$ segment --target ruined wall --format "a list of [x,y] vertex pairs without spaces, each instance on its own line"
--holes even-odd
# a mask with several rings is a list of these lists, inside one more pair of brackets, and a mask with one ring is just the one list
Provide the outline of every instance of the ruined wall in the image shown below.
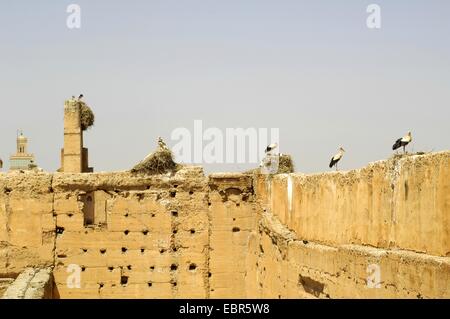
[[450,256],[450,151],[431,155],[406,157],[399,160],[384,161],[373,163],[360,170],[312,175],[293,174],[276,176],[272,179],[260,178],[257,184],[257,193],[263,204],[289,228],[302,238],[326,244],[347,244],[351,243],[384,248],[399,248],[441,256]]
[[[71,174],[39,174],[28,172],[1,175],[0,182],[0,218],[1,260],[0,277],[10,274],[17,276],[25,267],[54,265],[53,273],[55,285],[53,292],[55,298],[195,298],[245,296],[244,278],[246,249],[250,231],[256,227],[256,209],[252,194],[252,180],[244,175],[205,177],[201,168],[192,167],[181,170],[173,176],[153,176],[147,177],[125,173]],[[67,283],[69,277],[76,271],[80,271],[80,287],[74,286],[74,282]]]
[[[295,174],[270,176],[257,176],[235,173],[213,174],[207,178],[200,167],[186,167],[172,176],[144,176],[127,173],[105,173],[85,174],[20,172],[0,173],[0,278],[15,278],[27,267],[42,268],[53,267],[53,298],[327,298],[362,297],[449,298],[450,294],[450,177],[450,151],[420,156],[412,156],[374,163],[360,170],[312,175]],[[380,289],[368,289],[368,269],[375,264],[381,271]],[[73,265],[80,271],[80,288],[71,288],[66,282],[74,270]],[[11,279],[3,280],[2,291],[10,285]]]
[[16,277],[27,267],[39,267],[43,268],[53,265],[53,253],[55,242],[55,222],[53,214],[52,174],[36,173],[30,171],[18,172],[0,173],[0,271],[1,277]]
[[[269,213],[264,213],[257,232],[252,235],[249,246],[249,256],[247,260],[247,274],[246,279],[247,297],[254,298],[450,298],[450,257],[440,257],[403,250],[390,250],[358,245],[325,245],[306,240],[299,240],[296,234],[290,231],[275,217]],[[377,280],[373,277],[375,285],[370,286],[368,280],[374,269],[378,267],[380,275]]]
[[237,173],[230,174],[211,174],[209,183],[210,191],[209,197],[210,221],[210,280],[211,298],[246,298],[246,288],[245,283],[247,250],[250,234],[256,228],[259,217],[259,206],[255,203],[252,177]]
[[[55,192],[54,210],[57,230],[54,273],[57,297],[126,298],[165,298],[188,297],[205,298],[207,294],[208,256],[208,223],[206,182],[201,170],[191,170],[180,173],[173,177],[147,178],[137,177],[127,174],[96,174],[84,176],[77,174],[72,175],[60,174],[55,175],[53,185]],[[67,285],[67,267],[70,263],[81,266],[81,289],[74,289]],[[91,219],[84,221],[87,211]]]
[[[257,230],[253,233],[250,243],[251,256],[248,260],[247,292],[252,297],[290,298],[303,297],[305,293],[312,297],[331,298],[353,297],[450,298],[450,151],[422,156],[412,156],[374,163],[360,170],[312,175],[293,174],[273,176],[260,176],[255,183],[255,193],[264,210]],[[381,282],[379,290],[368,287],[368,277],[374,267],[379,267]]]

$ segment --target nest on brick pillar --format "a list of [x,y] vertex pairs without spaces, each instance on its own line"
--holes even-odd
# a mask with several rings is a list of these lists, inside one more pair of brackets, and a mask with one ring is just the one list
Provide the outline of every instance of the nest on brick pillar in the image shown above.
[[80,117],[81,127],[83,131],[87,130],[89,128],[94,125],[95,117],[93,112],[91,109],[85,102],[79,101],[80,109]]

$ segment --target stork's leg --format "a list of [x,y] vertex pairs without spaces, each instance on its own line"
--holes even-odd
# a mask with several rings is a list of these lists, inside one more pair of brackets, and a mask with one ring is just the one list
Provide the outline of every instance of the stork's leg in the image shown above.
[[336,171],[338,171],[338,163],[336,163],[335,168],[336,166]]
[[405,146],[404,144],[403,147],[404,155],[406,153]]

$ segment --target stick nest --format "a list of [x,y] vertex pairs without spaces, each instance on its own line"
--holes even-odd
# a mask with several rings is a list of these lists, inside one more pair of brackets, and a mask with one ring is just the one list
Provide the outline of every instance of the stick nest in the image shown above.
[[292,173],[294,172],[294,164],[291,155],[288,155],[284,154],[279,156],[279,165],[277,174],[281,174]]
[[142,161],[133,167],[131,170],[132,173],[138,173],[150,175],[170,173],[175,172],[182,167],[174,161],[173,156],[171,150],[167,148],[163,148],[159,147],[156,151],[150,154]]
[[[278,170],[274,173],[270,173],[270,175],[282,174],[286,174],[293,173],[295,168],[294,165],[291,155],[284,154],[280,154],[278,158]],[[263,172],[262,168],[261,167],[246,171],[245,173],[250,174],[262,174]],[[266,168],[269,168],[271,165],[271,161],[274,159],[271,157],[266,157],[262,162],[263,165],[266,165]]]
[[95,117],[93,112],[89,106],[85,103],[80,101],[79,103],[80,105],[80,117],[81,127],[83,131],[84,131],[93,126],[94,125]]

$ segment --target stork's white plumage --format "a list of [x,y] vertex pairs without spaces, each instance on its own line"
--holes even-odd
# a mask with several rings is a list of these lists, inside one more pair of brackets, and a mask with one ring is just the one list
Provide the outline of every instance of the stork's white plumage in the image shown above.
[[160,148],[166,150],[164,149],[168,149],[167,145],[166,144],[161,137],[158,137],[158,145]]
[[412,136],[411,132],[408,132],[406,135],[401,138],[397,139],[395,143],[392,148],[394,150],[399,149],[397,148],[403,147],[404,154],[406,152],[405,148],[408,144],[412,142]]
[[[161,137],[158,137],[158,147],[162,150],[167,150],[168,148],[166,144]],[[148,154],[141,162],[145,162],[148,158],[154,154],[154,152],[152,152]]]
[[339,148],[339,152],[333,156],[330,162],[329,166],[331,169],[334,165],[336,168],[337,171],[338,169],[338,163],[342,158],[344,154],[345,150],[341,147]]
[[278,147],[278,144],[277,143],[273,143],[269,145],[266,148],[265,153],[268,153],[272,151]]

